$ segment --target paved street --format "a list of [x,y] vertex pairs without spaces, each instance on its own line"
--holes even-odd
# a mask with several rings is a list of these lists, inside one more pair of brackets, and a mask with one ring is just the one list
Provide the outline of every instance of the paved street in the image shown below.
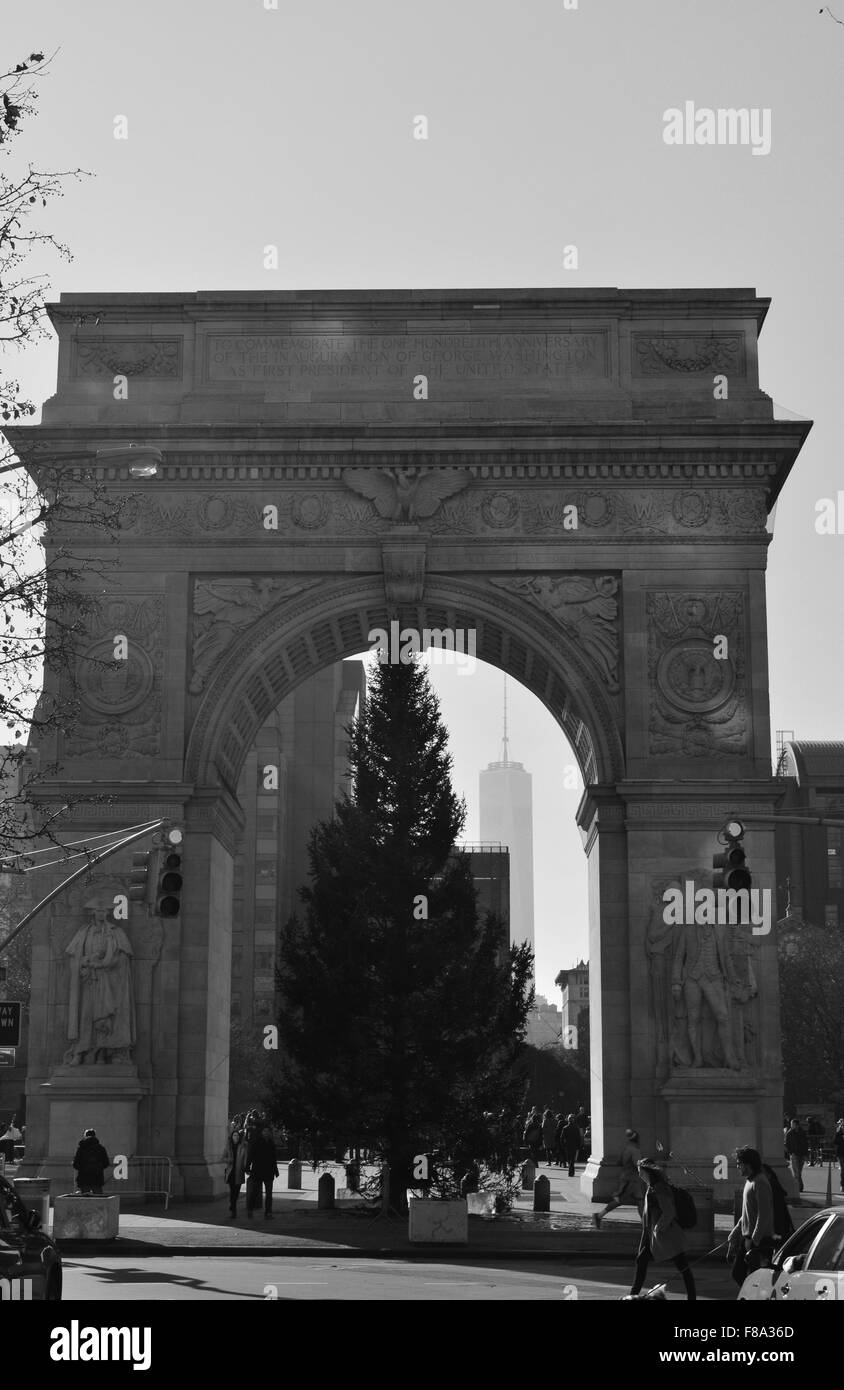
[[[616,1299],[628,1291],[632,1265],[599,1264],[574,1266],[569,1262],[446,1263],[348,1258],[341,1260],[273,1257],[147,1258],[140,1260],[126,1259],[70,1259],[65,1261],[64,1300],[93,1299],[98,1301],[191,1300],[236,1299],[242,1301],[277,1299],[486,1301],[490,1300],[561,1301]],[[699,1272],[698,1291],[702,1299],[735,1299],[735,1289],[723,1266]],[[648,1288],[673,1271],[656,1269]],[[668,1297],[683,1300],[674,1283]]]

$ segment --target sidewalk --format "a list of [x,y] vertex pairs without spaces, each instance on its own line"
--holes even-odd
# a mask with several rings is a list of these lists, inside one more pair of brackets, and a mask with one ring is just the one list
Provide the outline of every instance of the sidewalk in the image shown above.
[[[316,1184],[321,1172],[333,1172],[338,1190],[344,1180],[342,1168],[321,1169],[319,1175],[303,1166],[301,1191],[285,1191],[281,1179],[275,1183],[273,1220],[265,1220],[259,1211],[251,1220],[246,1217],[243,1190],[239,1199],[237,1219],[230,1220],[226,1197],[208,1203],[172,1204],[166,1214],[159,1205],[120,1211],[120,1234],[115,1241],[62,1241],[61,1251],[70,1257],[82,1254],[137,1257],[171,1255],[251,1256],[272,1254],[347,1257],[364,1253],[369,1257],[438,1258],[531,1260],[574,1257],[585,1262],[633,1258],[641,1227],[635,1207],[621,1207],[604,1220],[601,1231],[594,1230],[592,1215],[601,1208],[580,1192],[581,1164],[572,1180],[561,1169],[540,1168],[551,1181],[551,1212],[543,1215],[532,1211],[532,1194],[521,1193],[513,1210],[504,1217],[469,1219],[468,1244],[451,1246],[410,1244],[406,1219],[382,1219],[365,1210],[359,1198],[338,1203],[334,1211],[318,1211]],[[807,1188],[802,1205],[791,1209],[797,1226],[812,1209],[825,1205],[825,1173],[807,1169],[804,1175]],[[733,1223],[729,1215],[715,1215],[715,1243],[725,1239]]]

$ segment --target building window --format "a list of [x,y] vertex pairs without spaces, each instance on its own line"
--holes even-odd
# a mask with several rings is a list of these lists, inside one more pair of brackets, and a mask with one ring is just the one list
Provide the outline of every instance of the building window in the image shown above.
[[825,909],[825,926],[836,927],[839,925],[839,909],[837,904],[826,904]]

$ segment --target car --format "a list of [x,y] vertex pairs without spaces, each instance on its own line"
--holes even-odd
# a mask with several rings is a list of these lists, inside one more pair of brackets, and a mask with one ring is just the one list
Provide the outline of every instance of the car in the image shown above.
[[51,1238],[39,1230],[40,1219],[37,1213],[26,1208],[10,1182],[0,1176],[0,1300],[26,1299],[56,1301],[62,1299],[62,1264],[60,1252]]
[[738,1293],[739,1300],[772,1301],[811,1300],[829,1302],[844,1301],[844,1208],[828,1208],[808,1218],[775,1253],[770,1268],[762,1268],[747,1276]]

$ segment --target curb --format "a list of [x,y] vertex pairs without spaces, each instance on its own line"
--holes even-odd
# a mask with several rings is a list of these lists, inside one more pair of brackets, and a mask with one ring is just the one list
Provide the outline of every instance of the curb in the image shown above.
[[[87,1256],[97,1258],[238,1258],[303,1258],[351,1260],[386,1259],[428,1262],[435,1260],[492,1261],[523,1262],[576,1260],[585,1265],[627,1262],[634,1258],[635,1246],[598,1252],[581,1248],[567,1248],[531,1250],[509,1247],[483,1248],[436,1244],[400,1249],[393,1247],[362,1248],[313,1246],[274,1247],[241,1245],[235,1246],[161,1246],[148,1242],[132,1242],[118,1238],[114,1242],[63,1242],[59,1247],[63,1258],[74,1260]],[[723,1264],[723,1259],[715,1257],[699,1263],[714,1266]]]

